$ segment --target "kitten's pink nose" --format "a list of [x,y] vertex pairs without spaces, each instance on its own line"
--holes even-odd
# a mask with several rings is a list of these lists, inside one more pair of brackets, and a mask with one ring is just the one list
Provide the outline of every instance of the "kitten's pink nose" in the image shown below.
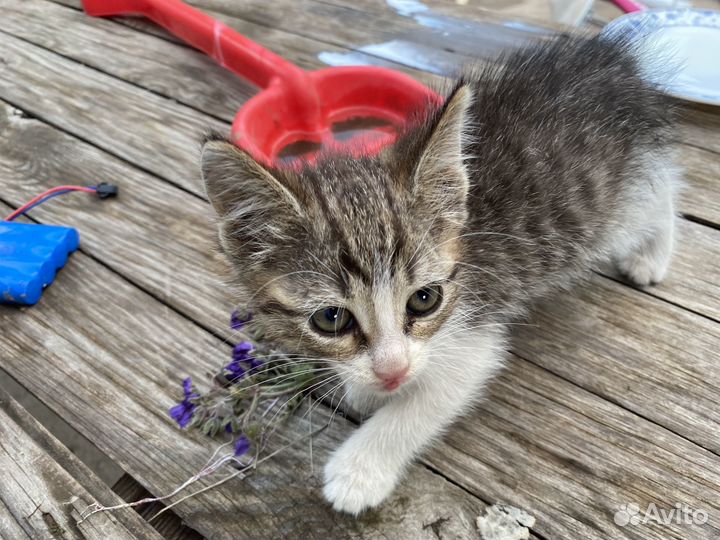
[[400,368],[394,368],[386,370],[379,368],[373,367],[373,372],[381,381],[385,389],[390,391],[399,387],[404,381],[409,370],[409,365],[406,365]]

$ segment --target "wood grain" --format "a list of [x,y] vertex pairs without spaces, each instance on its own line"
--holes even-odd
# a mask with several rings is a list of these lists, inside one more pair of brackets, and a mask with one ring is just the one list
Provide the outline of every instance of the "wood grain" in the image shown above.
[[202,53],[186,46],[178,46],[104,19],[89,17],[81,11],[42,0],[27,0],[22,2],[0,0],[0,9],[3,13],[2,31],[27,40],[62,55],[71,57],[99,70],[215,116],[231,121],[238,107],[258,91],[253,86],[211,61]]
[[651,294],[720,321],[720,277],[719,273],[720,263],[720,231],[715,229],[680,219],[678,222],[676,247],[669,273],[662,283],[646,290]]
[[[230,337],[226,322],[233,303],[225,287],[214,277],[222,264],[213,253],[214,233],[207,204],[195,197],[173,188],[85,143],[63,133],[0,102],[0,170],[6,189],[1,197],[17,205],[64,179],[82,183],[94,179],[119,183],[121,191],[120,199],[103,202],[84,196],[74,196],[36,209],[33,215],[44,222],[76,225],[81,232],[84,250],[113,268],[158,298],[215,332]],[[716,273],[718,251],[717,232],[708,228],[681,220],[676,259],[667,281],[652,291],[658,296],[718,319],[718,280],[713,278]],[[703,216],[713,220],[716,208],[720,219],[719,194],[706,158],[708,151],[689,149],[683,156],[690,185],[684,193],[680,209],[689,213],[702,202],[709,211]],[[73,156],[63,160],[58,156]]]
[[600,396],[691,440],[716,453],[720,453],[720,412],[715,405],[720,391],[720,373],[717,369],[720,347],[720,329],[717,323],[647,295],[640,295],[624,285],[595,276],[571,293],[559,295],[539,306],[528,325],[517,326],[511,349],[524,358]]
[[[720,155],[707,150],[688,146],[680,146],[679,150],[678,161],[683,170],[683,177],[687,187],[680,193],[679,210],[686,214],[712,223],[720,226]],[[720,139],[720,125],[716,132],[715,138]]]
[[[213,94],[223,91],[211,79],[206,85],[209,94],[191,108],[178,104],[181,92],[173,92],[171,100],[49,51],[7,34],[0,33],[0,98],[22,109],[158,176],[197,194],[202,193],[197,172],[197,156],[202,135],[211,128],[229,134],[229,122],[236,111],[234,107],[222,115],[228,122],[220,121],[198,111]],[[101,39],[107,42],[116,41],[112,54],[105,56],[103,69],[121,76],[134,63],[139,63],[132,40],[122,33],[109,31],[100,36],[92,28],[99,25],[119,26],[112,22],[77,16],[77,12],[44,1],[39,8],[52,10],[74,33],[65,35],[52,27],[48,27],[49,38],[38,37],[38,32],[18,32],[22,37],[44,45],[64,43],[63,55],[74,56],[81,62],[99,62],[98,57],[85,53],[91,47],[107,52],[107,46],[100,46],[92,39]],[[182,72],[185,61],[177,54],[169,55],[163,50],[168,46],[187,52],[186,47],[169,43],[156,37],[143,36],[153,42],[144,46],[145,55],[159,47],[154,60]],[[302,40],[297,44],[297,37],[286,33],[276,49],[297,62],[297,56],[305,54]],[[14,23],[12,28],[20,28],[31,12],[19,8],[8,12],[9,19],[23,14],[22,20]],[[260,27],[265,39],[276,39],[276,33]],[[76,42],[69,37],[86,33],[88,37]],[[224,102],[232,102],[232,97],[225,97]],[[211,59],[204,59],[208,66],[212,65]],[[174,84],[166,83],[164,88],[171,88]],[[183,99],[188,100],[189,93],[185,93]]]
[[[420,13],[408,8],[391,9],[385,1],[365,0],[360,4],[343,0],[303,0],[312,6],[304,11],[305,4],[276,1],[269,6],[218,0],[191,0],[191,4],[206,11],[246,35],[306,68],[312,68],[315,62],[329,52],[334,62],[359,63],[373,65],[389,65],[407,72],[424,82],[438,84],[428,73],[455,73],[459,67],[469,62],[482,62],[495,57],[498,51],[530,39],[528,35],[541,38],[551,32],[565,27],[538,23],[516,15],[510,20],[477,6],[464,6],[442,1],[418,3]],[[713,106],[679,102],[683,112],[679,138],[686,143],[720,153],[720,139],[717,135],[720,118]],[[146,21],[122,17],[117,20],[145,31],[171,39],[167,33]],[[303,56],[292,50],[283,50],[286,43],[296,43],[308,54]],[[80,0],[53,0],[60,3],[80,9]],[[441,29],[441,35],[428,37],[428,25]],[[389,29],[389,34],[369,43],[367,38]],[[603,8],[617,9],[608,2],[597,2]],[[466,47],[470,46],[464,54],[457,54],[458,47]],[[404,30],[399,30],[392,25],[399,20]],[[586,27],[586,31],[597,32],[598,28]],[[489,26],[491,33],[482,28],[478,24]],[[363,31],[356,35],[358,24]],[[338,26],[338,16],[343,22]],[[429,10],[422,10],[424,4]]]
[[[567,342],[567,340],[571,341],[576,338],[574,334],[568,334],[570,335],[564,334],[564,338]],[[642,382],[643,381],[639,380],[637,381],[640,386],[642,386]],[[29,140],[31,139],[29,138],[28,138]],[[21,161],[23,160],[18,160]]]
[[[154,527],[162,536],[164,540],[203,540],[202,535],[186,526],[178,516],[169,509],[152,521]],[[112,486],[113,491],[119,495],[126,503],[152,497],[151,493],[129,475],[125,474]],[[167,505],[160,502],[156,502],[136,507],[136,511],[145,519],[150,520],[160,511],[166,509]]]
[[[720,232],[716,229],[684,219],[677,219],[675,246],[669,272],[661,283],[640,289],[647,294],[701,314],[718,322],[720,321],[720,279],[718,279],[718,268],[720,264]],[[607,264],[597,270],[600,274],[630,285],[612,264]]]
[[[392,3],[381,0],[305,0],[301,2],[275,1],[271,10],[264,4],[226,0],[191,0],[190,3],[204,10],[222,14],[231,26],[241,24],[239,20],[248,20],[338,46],[369,53],[371,57],[396,61],[408,67],[439,74],[452,75],[463,65],[480,61],[494,60],[500,52],[534,40],[545,39],[555,32],[568,29],[561,25],[536,22],[517,13],[510,20],[502,15],[482,8],[474,8],[443,1],[430,1],[414,4]],[[717,135],[720,119],[714,107],[692,104],[688,104],[678,136],[684,141],[699,147],[720,152],[720,139]],[[348,62],[356,59],[354,55],[347,55]],[[587,27],[585,31],[598,32]]]
[[[8,12],[6,19],[10,24],[9,28],[24,28],[28,20],[37,20],[38,10],[49,9],[54,18],[63,22],[59,28],[50,27],[45,33],[17,31],[25,38],[38,40],[37,35],[47,36],[43,44],[61,46],[64,54],[73,56],[86,63],[101,62],[96,53],[86,53],[99,48],[92,45],[106,34],[102,47],[110,47],[116,52],[111,56],[114,60],[103,67],[121,78],[138,59],[132,54],[132,36],[115,30],[113,23],[85,17],[77,12],[45,2],[32,1]],[[720,212],[715,178],[720,177],[720,156],[694,148],[682,147],[680,161],[686,168],[688,180],[695,186],[685,193],[683,211],[705,220],[720,224]],[[96,115],[90,114],[76,116],[79,105],[76,97],[63,92],[49,103],[38,102],[33,96],[11,92],[9,97],[12,102],[65,128],[106,148],[106,137],[96,134],[92,129]],[[196,142],[189,150],[190,142],[185,136],[186,147],[178,147],[175,140],[167,141],[164,146],[172,156],[175,170],[182,170],[183,178],[179,180],[180,184],[199,193],[196,172],[188,176],[188,171],[194,171],[197,148]],[[177,59],[187,53],[187,49],[144,36],[154,41],[143,45],[143,49],[161,48],[155,61],[173,62],[179,73],[183,71],[183,62]],[[139,150],[133,150],[132,159],[142,166],[172,179],[172,171],[165,169],[156,152],[151,152],[147,144]],[[688,122],[698,126],[708,132],[702,139],[710,142],[719,140],[717,115],[701,114],[697,111],[688,117]],[[109,118],[103,118],[103,133],[115,139],[124,139],[128,135],[119,131],[135,123],[134,115],[125,116],[126,107],[121,107],[121,123]],[[121,88],[115,90],[116,103],[137,102],[137,97],[126,95]],[[135,125],[131,130],[142,137],[153,138],[153,133],[143,133],[142,126]],[[278,45],[278,51],[296,61],[296,53]],[[174,119],[166,117],[166,123],[176,131],[184,128],[173,125]],[[207,97],[191,103],[193,107],[203,107]],[[68,37],[60,30],[65,26],[74,30]],[[203,120],[197,119],[195,134],[203,130],[198,125]],[[229,109],[223,117],[231,118],[234,111]],[[114,80],[108,77],[104,84],[113,86]],[[210,84],[206,84],[204,89],[211,95]],[[164,85],[171,89],[179,85],[173,83]],[[165,48],[178,49],[170,55]],[[57,109],[57,105],[61,106],[57,116],[51,112]],[[174,99],[182,99],[181,94],[173,94]],[[227,96],[220,101],[228,102],[233,100]],[[137,78],[138,83],[145,83],[145,79]],[[94,28],[102,22],[103,29]],[[23,74],[18,72],[17,76],[21,81]],[[74,38],[87,35],[87,39]],[[55,80],[56,85],[64,84]],[[100,110],[104,104],[98,103]],[[183,99],[190,100],[187,94]]]
[[94,147],[45,124],[0,101],[0,176],[4,185],[0,198],[17,206],[39,193],[61,183],[91,184],[102,181],[118,184],[120,191],[118,198],[104,201],[85,195],[68,196],[36,209],[32,215],[43,222],[76,226],[81,234],[81,248],[175,309],[217,333],[230,337],[228,322],[233,303],[227,290],[216,277],[221,264],[213,250],[215,234],[208,205],[197,197],[176,188]]
[[228,131],[228,125],[188,107],[157,95],[9,35],[0,32],[0,98],[5,100],[63,129],[92,142],[107,151],[189,190],[200,193],[199,180],[195,166],[202,134],[209,129]]
[[[530,363],[512,357],[508,368],[490,386],[487,398],[476,412],[459,422],[427,457],[428,462],[464,487],[490,501],[501,501],[527,510],[538,519],[534,530],[544,538],[590,539],[623,538],[716,538],[720,533],[719,456],[688,442],[683,438]],[[622,504],[637,503],[644,511],[651,503],[668,512],[677,503],[706,511],[710,517],[705,525],[677,524],[662,525],[650,523],[621,527],[614,522],[614,514]]]
[[683,115],[682,132],[679,134],[682,140],[697,147],[709,150],[716,154],[720,154],[720,136],[717,135],[720,131],[720,115],[717,108],[709,105],[693,104],[687,104]]
[[[141,18],[119,17],[100,19],[89,17],[80,11],[80,0],[55,0],[57,4],[42,0],[29,0],[21,5],[8,0],[1,0],[0,5],[8,4],[8,23],[2,30],[49,48],[122,79],[127,79],[198,109],[210,112],[228,121],[232,120],[241,102],[233,98],[232,86],[246,86],[242,79],[215,65],[213,61],[197,52],[199,72],[194,68],[190,74],[182,74],[183,61],[177,63],[178,70],[170,75],[170,81],[177,81],[177,85],[158,81],[153,69],[146,69],[144,65],[147,55],[152,57],[150,64],[159,63],[167,70],[171,65],[175,69],[175,59],[187,55],[188,47],[159,42],[141,34],[136,30],[177,43],[177,39],[160,27]],[[318,57],[323,54],[347,54],[351,52],[347,47],[340,47],[262,24],[212,11],[207,12],[243,35],[260,43],[305,69],[315,69],[325,66]],[[440,84],[440,77],[367,54],[354,53],[358,61],[400,69],[429,84]],[[33,30],[38,18],[49,17],[61,22],[44,29],[43,36]],[[187,76],[195,76],[191,93],[182,91]],[[224,76],[216,77],[215,72],[221,72]],[[60,5],[77,8],[69,10]]]
[[37,422],[16,402],[0,389],[0,468],[2,475],[0,486],[0,538],[11,540],[23,538],[38,539],[88,540],[112,538],[119,540],[162,540],[161,536],[134,511],[127,509],[111,514],[98,514],[78,525],[78,513],[97,500],[107,505],[121,504],[122,500]]
[[[470,16],[437,11],[427,3],[392,3],[381,0],[300,0],[296,2],[275,2],[270,10],[260,3],[238,3],[227,0],[191,0],[192,4],[202,9],[278,28],[334,45],[361,50],[369,45],[392,44],[405,46],[407,55],[398,54],[398,60],[406,66],[446,74],[453,73],[460,64],[479,58],[494,58],[499,52],[547,37],[556,32],[552,25],[543,26],[539,23],[508,24],[507,18],[486,10],[477,10]],[[389,58],[380,51],[377,56]],[[394,47],[387,47],[386,51],[391,52]]]
[[587,2],[583,0],[468,0],[432,0],[423,2],[434,13],[450,16],[461,19],[475,19],[492,16],[499,20],[510,23],[518,21],[530,22],[548,29],[559,28],[563,25],[574,24],[581,21]]
[[[38,209],[37,217],[54,222],[77,221],[83,235],[85,249],[123,270],[147,286],[160,291],[159,285],[148,284],[148,280],[156,279],[157,273],[154,266],[163,262],[171,267],[182,263],[183,259],[149,242],[144,233],[162,213],[167,213],[167,207],[152,207],[154,200],[171,202],[177,198],[176,204],[185,204],[196,199],[186,194],[170,192],[166,194],[162,183],[155,182],[116,160],[109,159],[96,149],[60,133],[35,120],[20,117],[7,107],[7,121],[12,123],[3,133],[10,146],[0,153],[8,159],[8,163],[24,163],[24,174],[18,175],[19,168],[7,168],[2,177],[14,179],[13,190],[27,189],[28,194],[46,186],[32,182],[51,183],[55,172],[54,167],[69,165],[52,161],[44,164],[35,157],[33,144],[41,140],[50,155],[71,155],[79,157],[71,163],[99,164],[102,160],[108,176],[122,178],[129,183],[123,187],[133,190],[152,185],[157,195],[151,196],[149,202],[143,202],[145,190],[135,194],[130,201],[124,199],[108,203],[92,212],[85,211],[88,202],[72,200]],[[189,274],[194,274],[193,280],[187,280],[187,290],[179,289],[177,284],[163,295],[167,302],[175,303],[187,297],[187,310],[193,304],[201,309],[195,311],[200,320],[219,305],[213,297],[221,295],[222,288],[216,284],[213,289],[211,276],[200,267],[193,271],[178,266],[172,279],[184,282]],[[703,235],[697,244],[681,243],[679,259],[688,261],[687,267],[677,278],[675,286],[684,286],[707,275],[703,266],[693,263],[714,247],[712,241],[703,237],[711,230],[689,223],[689,229]],[[182,220],[193,225],[187,231],[204,227],[203,208],[200,202],[200,206],[182,216]],[[207,246],[191,235],[187,244],[185,258],[192,260],[206,252]],[[142,257],[133,257],[131,252],[122,250],[123,241],[116,245],[118,235],[113,230],[120,230],[125,243]],[[175,246],[184,245],[182,237],[164,236],[161,243]],[[561,342],[567,346],[577,339],[577,332],[563,332]],[[143,216],[144,221],[135,220],[139,228],[127,230],[133,214]],[[616,292],[599,296],[603,301],[614,302]],[[209,296],[194,294],[191,289],[193,283],[197,290],[211,291]],[[170,231],[183,230],[180,222],[176,225],[171,224],[166,228]],[[638,376],[636,382],[639,389],[643,389],[644,381]],[[151,205],[147,214],[140,208],[146,204]],[[440,467],[446,474],[453,475],[453,470]],[[28,141],[29,147],[23,151],[22,141]],[[158,257],[152,265],[144,259]],[[217,310],[219,319],[228,312]],[[137,260],[138,267],[128,263]],[[562,311],[563,318],[571,311]],[[692,246],[690,253],[683,251]],[[170,213],[169,219],[173,219],[174,213]]]
[[[250,2],[232,2],[224,0],[196,0],[189,3],[243,33],[246,22],[252,22],[262,26],[287,32],[331,46],[363,51],[373,57],[389,60],[408,67],[439,73],[453,73],[459,64],[470,62],[472,58],[493,56],[502,49],[548,35],[550,31],[535,24],[534,31],[525,31],[502,23],[503,18],[488,12],[474,20],[445,17],[437,21],[436,27],[422,26],[386,7],[383,12],[375,13],[368,6],[307,0],[264,3]],[[77,0],[61,0],[65,4],[78,5]],[[377,47],[387,43],[390,47]]]

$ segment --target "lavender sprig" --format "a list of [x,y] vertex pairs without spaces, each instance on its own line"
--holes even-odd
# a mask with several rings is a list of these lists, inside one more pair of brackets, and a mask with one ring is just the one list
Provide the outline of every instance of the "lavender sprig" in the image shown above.
[[212,437],[220,433],[229,433],[235,437],[234,447],[236,456],[246,454],[252,446],[259,448],[264,442],[264,435],[271,432],[294,412],[301,402],[306,391],[317,382],[315,366],[309,362],[290,362],[283,353],[262,343],[260,332],[249,324],[252,320],[251,313],[235,310],[231,317],[230,327],[237,330],[243,329],[253,340],[243,340],[233,347],[230,362],[222,366],[214,379],[213,386],[206,394],[199,392],[188,377],[183,382],[183,400],[169,410],[170,415],[181,428],[194,429]]

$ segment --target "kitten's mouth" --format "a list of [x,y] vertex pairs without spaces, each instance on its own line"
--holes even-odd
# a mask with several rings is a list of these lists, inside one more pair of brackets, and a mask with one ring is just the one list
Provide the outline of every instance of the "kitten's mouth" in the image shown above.
[[380,381],[380,385],[383,391],[389,393],[393,392],[402,386],[408,383],[408,377],[404,375],[403,376],[395,378],[383,380]]
[[388,381],[384,381],[382,384],[383,389],[389,392],[391,392],[395,390],[401,386],[405,380],[401,379],[396,379],[394,380]]

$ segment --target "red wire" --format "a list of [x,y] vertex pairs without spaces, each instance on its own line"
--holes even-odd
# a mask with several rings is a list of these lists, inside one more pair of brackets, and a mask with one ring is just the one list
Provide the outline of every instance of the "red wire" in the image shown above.
[[40,200],[59,191],[79,191],[91,193],[95,193],[95,189],[89,187],[72,185],[66,185],[62,186],[57,186],[48,190],[32,199],[5,218],[5,221],[10,221],[14,219],[25,212],[27,209]]

